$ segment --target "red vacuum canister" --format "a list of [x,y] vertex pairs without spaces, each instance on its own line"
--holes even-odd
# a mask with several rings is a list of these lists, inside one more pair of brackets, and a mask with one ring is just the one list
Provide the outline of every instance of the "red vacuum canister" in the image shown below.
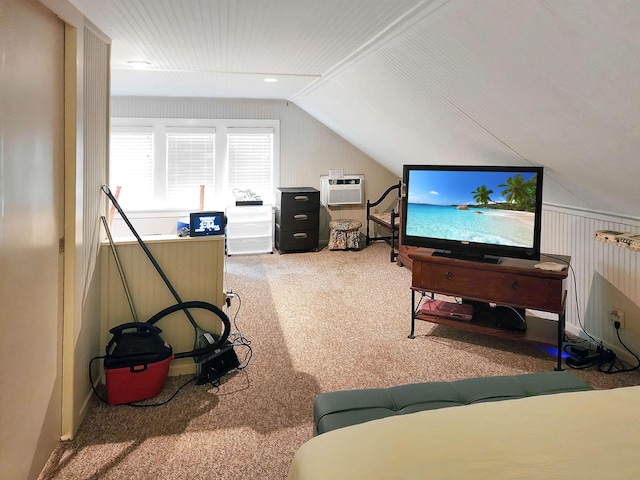
[[132,322],[112,328],[109,332],[113,335],[106,348],[106,355],[104,359],[104,367],[106,379],[107,400],[109,404],[114,405],[136,402],[151,398],[159,394],[163,388],[168,374],[169,366],[174,357],[172,347],[165,342],[160,335],[161,329],[150,324],[139,322]]

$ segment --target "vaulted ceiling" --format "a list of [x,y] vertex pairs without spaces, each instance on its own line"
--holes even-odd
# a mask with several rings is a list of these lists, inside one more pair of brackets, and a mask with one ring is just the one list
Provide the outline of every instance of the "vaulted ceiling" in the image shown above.
[[[400,176],[405,163],[520,165],[545,166],[545,202],[640,218],[640,87],[640,2],[636,0],[111,0],[70,0],[85,16],[112,39],[112,95],[136,95],[286,99],[291,101]],[[136,70],[127,62],[140,59],[152,63],[147,70]],[[264,83],[266,77],[277,78],[278,83]]]

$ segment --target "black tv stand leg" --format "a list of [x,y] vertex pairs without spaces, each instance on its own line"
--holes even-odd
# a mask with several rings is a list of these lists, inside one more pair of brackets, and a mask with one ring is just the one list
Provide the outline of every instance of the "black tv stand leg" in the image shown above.
[[557,364],[554,370],[559,371],[563,371],[562,364],[562,358],[563,344],[565,337],[565,307],[564,303],[566,299],[566,292],[565,290],[563,301],[563,307],[562,311],[558,316],[558,321],[557,344]]
[[415,329],[415,292],[416,291],[412,290],[411,301],[411,331],[408,337],[410,339],[414,339],[415,337],[414,333]]

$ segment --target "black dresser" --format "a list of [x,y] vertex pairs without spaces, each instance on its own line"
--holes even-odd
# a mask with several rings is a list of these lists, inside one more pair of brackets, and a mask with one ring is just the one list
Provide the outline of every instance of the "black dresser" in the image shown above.
[[317,250],[319,241],[319,226],[320,194],[319,190],[309,187],[282,187],[276,189],[275,224],[275,246],[281,253]]

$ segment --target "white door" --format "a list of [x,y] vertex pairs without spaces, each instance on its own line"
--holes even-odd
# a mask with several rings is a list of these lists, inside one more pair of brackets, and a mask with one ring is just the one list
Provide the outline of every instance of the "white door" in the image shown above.
[[0,478],[35,478],[59,440],[61,431],[62,275],[63,256],[58,249],[64,229],[64,23],[37,0],[1,0],[0,5],[0,313],[0,450]]

